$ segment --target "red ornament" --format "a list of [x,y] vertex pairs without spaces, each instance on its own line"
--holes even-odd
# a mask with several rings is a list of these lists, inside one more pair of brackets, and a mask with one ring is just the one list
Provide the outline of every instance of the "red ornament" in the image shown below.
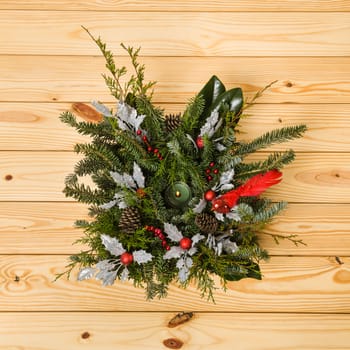
[[124,265],[130,265],[133,261],[133,255],[130,253],[127,252],[123,253],[120,257],[120,262]]
[[203,148],[204,146],[204,142],[202,137],[201,136],[197,136],[199,137],[196,139],[196,144],[199,149]]
[[182,249],[187,250],[191,248],[192,244],[192,240],[190,238],[186,237],[185,237],[180,240],[179,244]]
[[204,196],[205,200],[210,201],[211,201],[216,197],[216,193],[212,190],[209,190],[205,192]]

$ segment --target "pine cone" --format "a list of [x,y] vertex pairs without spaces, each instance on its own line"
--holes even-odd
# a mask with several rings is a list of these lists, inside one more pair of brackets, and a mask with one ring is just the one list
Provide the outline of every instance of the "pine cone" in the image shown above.
[[170,114],[165,116],[165,125],[168,132],[171,132],[178,128],[178,127],[181,123],[181,114]]
[[214,234],[217,230],[218,226],[218,222],[217,219],[209,214],[205,213],[201,213],[196,216],[195,221],[196,225],[200,228],[202,232],[210,234]]
[[141,225],[141,218],[138,209],[135,207],[129,207],[124,209],[122,213],[120,218],[119,225],[120,230],[121,230],[127,233],[132,233],[136,231]]

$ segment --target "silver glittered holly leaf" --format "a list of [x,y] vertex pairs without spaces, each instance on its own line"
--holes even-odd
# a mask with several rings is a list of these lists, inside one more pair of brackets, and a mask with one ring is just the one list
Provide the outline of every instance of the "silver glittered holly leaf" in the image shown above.
[[124,268],[124,269],[120,276],[120,280],[122,281],[126,281],[129,277],[129,270],[126,268]]
[[103,287],[104,286],[113,285],[117,277],[117,271],[110,271],[102,270],[96,275],[96,279],[98,280],[102,280]]
[[121,174],[117,172],[110,172],[111,177],[112,177],[117,184],[121,186],[125,186],[131,189],[135,189],[137,186],[132,176],[126,173],[122,174]]
[[212,188],[214,191],[221,190],[223,191],[230,190],[235,187],[234,186],[232,183],[234,175],[234,169],[230,169],[230,170],[223,172],[220,177],[219,182],[216,186]]
[[95,108],[98,112],[107,117],[114,117],[112,113],[110,111],[108,107],[107,107],[103,104],[93,100],[91,103]]
[[124,200],[124,196],[122,194],[116,193],[114,196],[112,201],[106,203],[99,206],[102,209],[109,209],[116,205],[117,204],[120,209],[123,209],[127,207],[127,205]]
[[207,201],[205,199],[201,199],[197,205],[193,208],[193,212],[198,214],[202,212],[205,208],[207,204]]
[[210,138],[213,136],[220,127],[222,124],[222,119],[219,120],[219,112],[217,111],[213,111],[207,119],[205,123],[202,127],[200,131],[200,135],[202,138],[205,134]]
[[199,234],[194,235],[192,238],[192,244],[193,246],[199,242],[201,240],[205,238],[205,236],[198,233]]
[[93,277],[96,271],[95,269],[90,267],[86,267],[86,268],[81,269],[78,274],[77,279],[80,281],[89,279]]
[[164,231],[167,235],[169,239],[175,242],[179,242],[183,237],[182,233],[179,231],[175,225],[169,223],[165,223],[164,226]]
[[102,234],[101,237],[102,242],[106,249],[113,255],[118,256],[124,253],[126,251],[125,250],[122,245],[116,238],[108,236],[109,235]]
[[117,113],[118,125],[121,130],[137,131],[142,123],[145,117],[145,115],[138,115],[136,109],[123,102],[119,102],[121,103],[118,103],[118,109]]
[[134,261],[139,264],[142,264],[151,261],[152,259],[153,258],[151,254],[146,252],[145,250],[137,250],[139,251],[135,251],[132,253]]
[[163,258],[166,260],[169,259],[176,258],[180,258],[184,251],[181,247],[177,246],[172,246],[169,251],[167,251]]
[[139,165],[135,162],[134,161],[133,172],[133,178],[135,181],[139,189],[140,188],[144,188],[145,186],[145,178],[141,169]]

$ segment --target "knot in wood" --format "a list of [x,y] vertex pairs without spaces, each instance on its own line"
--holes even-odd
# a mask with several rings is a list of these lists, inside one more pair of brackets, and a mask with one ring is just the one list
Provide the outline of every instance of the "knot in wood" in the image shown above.
[[183,343],[181,340],[173,338],[169,338],[165,340],[164,339],[163,343],[165,346],[171,349],[180,349],[182,347]]

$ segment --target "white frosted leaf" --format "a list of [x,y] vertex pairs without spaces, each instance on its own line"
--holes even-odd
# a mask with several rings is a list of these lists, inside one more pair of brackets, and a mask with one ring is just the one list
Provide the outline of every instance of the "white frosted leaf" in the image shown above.
[[127,174],[128,173],[121,174],[117,172],[110,172],[110,174],[114,181],[120,186],[125,186],[131,189],[132,188],[136,188],[136,184],[131,175]]
[[223,222],[224,220],[224,215],[221,213],[219,213],[215,212],[215,216],[218,220]]
[[144,188],[145,186],[145,178],[141,169],[139,165],[135,162],[134,161],[133,173],[133,177],[136,183],[139,188]]
[[191,238],[192,242],[192,244],[193,246],[201,240],[205,238],[205,236],[200,234],[197,234]]
[[236,243],[235,242],[231,242],[229,239],[225,239],[222,244],[224,249],[226,253],[232,254],[236,252],[239,249]]
[[101,270],[109,270],[113,269],[115,265],[109,260],[105,259],[107,260],[103,260],[99,261],[96,265],[96,269],[97,268]]
[[222,185],[220,188],[221,191],[226,191],[230,190],[234,188],[234,185],[232,184],[224,184],[226,185]]
[[198,204],[194,207],[193,212],[198,214],[202,212],[205,208],[207,204],[207,201],[205,199],[201,199]]
[[123,176],[123,180],[125,185],[129,188],[131,188],[136,189],[137,187],[137,186],[132,176],[126,173],[124,173]]
[[114,117],[111,113],[108,107],[107,107],[103,104],[93,100],[91,103],[95,108],[98,112],[107,117]]
[[226,147],[220,143],[217,143],[215,146],[218,151],[221,152],[227,149],[226,148]]
[[168,251],[167,251],[163,258],[166,260],[174,258],[180,258],[184,251],[181,247],[175,246],[174,246]]
[[178,275],[179,281],[183,283],[188,279],[189,274],[189,270],[185,265],[183,268],[179,269]]
[[123,271],[120,276],[120,280],[124,282],[125,281],[129,278],[129,270],[125,267]]
[[236,210],[231,210],[230,212],[226,214],[226,217],[230,219],[238,222],[241,221],[241,218],[239,214]]
[[233,179],[235,171],[233,170],[235,169],[230,169],[230,170],[223,172],[221,176],[220,177],[219,184],[220,186],[231,183]]
[[186,257],[185,261],[185,265],[189,268],[191,268],[193,266],[193,262],[192,258],[188,257]]
[[113,200],[111,201],[106,203],[99,206],[99,208],[104,209],[106,210],[111,208],[117,204],[117,200]]
[[102,242],[106,249],[113,255],[118,256],[124,253],[126,251],[125,250],[122,245],[116,238],[108,236],[109,235],[102,234],[101,237]]
[[168,238],[175,242],[179,242],[183,237],[182,233],[179,231],[175,225],[169,223],[165,223],[164,226],[164,232],[167,234]]
[[136,263],[141,264],[145,263],[152,260],[153,257],[152,254],[148,253],[144,250],[139,250],[134,252],[133,253],[133,258]]
[[117,275],[117,271],[101,271],[96,275],[96,279],[101,280],[102,280],[102,282],[103,286],[107,286],[111,285],[115,282]]
[[176,266],[179,270],[180,269],[185,266],[185,261],[183,257],[181,257],[177,262]]
[[209,138],[210,138],[214,135],[217,129],[217,125],[221,126],[221,124],[219,120],[219,115],[218,111],[213,111],[207,119],[205,123],[200,130],[200,136],[203,137],[206,133]]
[[190,248],[187,252],[188,254],[188,255],[192,256],[197,252],[197,248],[195,247]]
[[92,278],[95,272],[95,269],[90,267],[87,267],[80,270],[77,277],[78,281],[86,280]]
[[118,124],[120,128],[120,129],[124,130],[137,131],[142,123],[145,117],[145,115],[137,115],[137,110],[132,107],[126,104],[127,103],[120,102],[118,105],[117,118],[118,116]]

